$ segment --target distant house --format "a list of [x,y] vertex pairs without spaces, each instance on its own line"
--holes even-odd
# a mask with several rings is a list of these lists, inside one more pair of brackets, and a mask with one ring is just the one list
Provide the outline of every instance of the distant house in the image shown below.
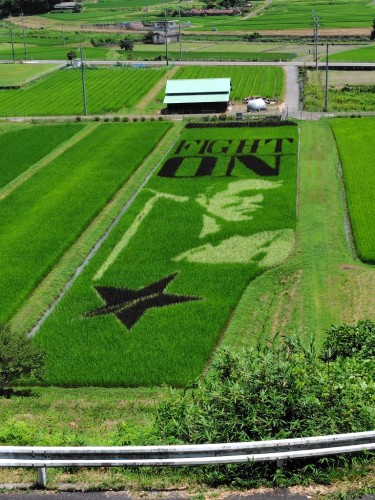
[[164,31],[165,33],[165,30],[169,31],[173,31],[178,29],[179,24],[177,20],[163,20],[161,21],[157,21],[150,23],[145,24],[145,28],[148,29],[159,31]]
[[167,104],[167,111],[180,113],[225,112],[228,107],[230,98],[231,82],[230,78],[210,78],[206,79],[185,79],[167,80],[164,103]]
[[72,11],[76,8],[77,2],[64,2],[53,5],[53,9],[55,11]]
[[166,37],[167,39],[167,43],[178,42],[179,40],[179,34],[175,32],[167,32],[167,36],[165,36],[165,32],[153,32],[152,39],[152,43],[155,44],[165,44],[166,42]]
[[186,16],[224,16],[237,15],[241,14],[241,9],[237,8],[234,8],[230,9],[192,9],[184,11],[183,15]]

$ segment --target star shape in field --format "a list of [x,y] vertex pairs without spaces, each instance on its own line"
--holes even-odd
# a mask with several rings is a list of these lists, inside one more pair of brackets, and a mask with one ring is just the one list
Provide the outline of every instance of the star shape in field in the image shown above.
[[203,300],[198,297],[187,296],[164,293],[166,288],[178,273],[174,273],[166,277],[137,290],[122,288],[102,286],[96,286],[95,289],[104,301],[106,305],[92,311],[85,313],[84,317],[90,317],[109,314],[115,314],[118,319],[130,330],[132,327],[149,308],[161,307],[190,301]]

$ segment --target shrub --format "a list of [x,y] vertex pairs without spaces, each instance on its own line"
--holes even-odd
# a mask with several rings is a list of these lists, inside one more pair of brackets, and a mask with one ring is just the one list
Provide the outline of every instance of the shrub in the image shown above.
[[100,121],[100,117],[98,116],[97,115],[94,119],[94,121],[99,122]]
[[23,334],[11,331],[9,327],[5,325],[0,325],[0,394],[3,394],[5,389],[10,386],[14,382],[22,378],[30,377],[35,380],[42,380],[45,354],[45,353],[32,345],[31,341],[27,339]]
[[120,122],[120,117],[119,116],[115,116],[114,118],[113,116],[113,122]]
[[126,117],[123,117],[122,121],[125,122],[129,122],[129,117],[125,116]]
[[327,360],[335,360],[339,357],[346,358],[356,356],[367,358],[375,357],[375,323],[370,320],[363,320],[352,326],[344,324],[339,326],[332,326],[327,332],[327,337],[324,344],[323,351],[323,359]]
[[[291,336],[266,347],[258,346],[239,355],[224,349],[218,354],[208,375],[191,390],[170,398],[159,406],[155,428],[156,433],[164,443],[210,443],[256,441],[373,430],[375,423],[375,410],[373,404],[375,393],[373,360],[356,357],[338,359],[334,362],[326,363],[315,351],[313,339],[308,347],[304,347],[298,337]],[[264,479],[270,479],[275,472],[274,464],[263,464],[230,465],[217,469],[205,469],[207,482],[221,483],[252,484],[256,473]],[[306,459],[288,465],[287,475],[307,464],[319,464],[316,459]]]

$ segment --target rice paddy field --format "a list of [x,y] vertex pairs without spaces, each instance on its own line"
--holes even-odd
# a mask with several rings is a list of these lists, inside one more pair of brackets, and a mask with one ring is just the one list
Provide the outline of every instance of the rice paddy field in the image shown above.
[[347,199],[351,223],[356,246],[359,257],[365,262],[375,264],[375,198],[374,194],[375,172],[373,161],[375,153],[375,147],[373,138],[375,122],[373,118],[363,119],[337,119],[332,121],[332,126],[338,147],[345,182]]
[[[231,101],[241,101],[244,97],[258,95],[265,97],[278,99],[282,97],[284,92],[284,73],[282,68],[270,66],[191,66],[179,68],[171,77],[171,79],[217,78],[231,78],[232,87],[231,96]],[[156,101],[160,104],[163,102],[165,94],[165,87],[157,94]]]
[[[169,127],[168,123],[156,124],[150,122],[134,124],[89,124],[84,128],[79,124],[43,127],[37,126],[6,132],[0,135],[5,154],[1,156],[1,171],[8,170],[3,182],[19,179],[22,171],[30,173],[14,186],[10,183],[1,190],[0,197],[0,322],[8,321],[40,281],[49,271],[95,217],[101,209],[105,207],[117,191],[127,180],[143,160],[152,150]],[[55,156],[49,157],[55,147],[60,148]],[[76,139],[74,143],[67,141],[76,133]],[[45,160],[36,168],[43,154]],[[147,143],[142,139],[147,135]]]
[[35,336],[34,341],[48,350],[46,383],[57,385],[150,386],[165,384],[180,386],[192,382],[203,370],[219,337],[224,334],[228,320],[246,286],[258,275],[284,261],[293,252],[294,244],[298,131],[295,126],[254,128],[242,127],[217,127],[199,128],[187,126],[164,161],[127,211],[108,239]]
[[61,65],[41,64],[22,64],[12,65],[0,64],[0,88],[15,87],[21,87],[30,82],[58,69]]
[[[190,31],[210,31],[214,28],[219,32],[244,31],[311,29],[311,13],[314,8],[318,11],[320,18],[320,27],[325,28],[339,27],[344,28],[369,27],[375,13],[375,6],[366,0],[358,0],[354,3],[349,0],[334,0],[328,3],[321,1],[317,3],[310,0],[296,0],[292,2],[285,0],[275,0],[270,4],[265,4],[257,8],[257,16],[225,16],[183,17],[184,21],[191,21]],[[73,24],[111,22],[121,22],[136,19],[146,20],[146,4],[142,5],[137,4],[136,8],[131,9],[122,5],[117,0],[113,2],[107,0],[96,4],[86,4],[86,8],[78,14],[64,13],[51,13],[43,15],[43,18],[53,21],[63,21]],[[155,15],[159,15],[163,9],[162,2],[150,4],[150,13],[149,20],[153,20]]]
[[330,61],[357,62],[375,62],[375,45],[370,45],[370,46],[344,51],[330,55],[329,58]]
[[[73,115],[82,114],[83,108],[81,70],[72,68],[54,72],[24,89],[6,89],[0,90],[0,115],[5,116]],[[152,87],[165,73],[166,68],[156,69],[113,68],[109,69],[85,69],[85,80],[88,114],[97,114],[115,112],[133,107]]]

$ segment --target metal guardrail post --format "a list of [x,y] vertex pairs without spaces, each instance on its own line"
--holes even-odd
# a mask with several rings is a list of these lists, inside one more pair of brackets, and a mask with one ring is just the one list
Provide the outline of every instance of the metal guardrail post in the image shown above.
[[38,467],[37,472],[37,485],[42,488],[46,488],[46,467]]

